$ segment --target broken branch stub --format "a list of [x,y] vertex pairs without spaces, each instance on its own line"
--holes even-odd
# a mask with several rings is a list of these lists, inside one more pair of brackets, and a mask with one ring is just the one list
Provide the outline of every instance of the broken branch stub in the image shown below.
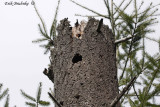
[[[65,17],[60,23],[57,28],[58,35],[54,42],[55,46],[51,53],[53,64],[52,63],[54,74],[54,85],[55,97],[58,102],[63,102],[63,106],[68,107],[108,107],[112,101],[118,94],[118,82],[117,78],[116,57],[115,46],[114,42],[114,38],[112,33],[108,26],[102,24],[102,26],[97,30],[99,23],[100,22],[92,17],[85,26],[81,33],[80,37],[75,37],[73,33],[73,28],[77,27],[81,28],[82,24],[81,23],[71,29],[70,22]],[[116,107],[120,107],[119,103]]]

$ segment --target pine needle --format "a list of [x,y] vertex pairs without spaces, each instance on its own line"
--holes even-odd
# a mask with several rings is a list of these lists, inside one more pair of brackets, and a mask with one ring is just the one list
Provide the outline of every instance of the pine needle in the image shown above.
[[41,101],[40,100],[42,89],[42,83],[40,81],[37,93],[37,102]]
[[40,100],[39,103],[40,105],[45,106],[49,106],[51,104],[48,102]]
[[35,103],[25,102],[25,104],[31,107],[36,107],[36,104]]
[[27,99],[32,101],[35,102],[36,102],[36,99],[27,94],[22,90],[20,90],[22,95]]

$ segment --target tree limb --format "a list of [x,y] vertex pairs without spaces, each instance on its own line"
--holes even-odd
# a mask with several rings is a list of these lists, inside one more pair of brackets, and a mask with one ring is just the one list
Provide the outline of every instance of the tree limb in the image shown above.
[[48,94],[53,101],[59,106],[57,107],[61,107],[61,106],[58,102],[52,95],[52,94],[48,92]]
[[[124,42],[132,38],[134,36],[129,36],[124,38],[123,38],[115,41],[115,43],[116,45],[120,43]],[[144,37],[150,40],[154,41],[158,43],[158,41],[156,39],[147,37],[147,36]]]
[[128,36],[128,37],[123,38],[115,41],[115,43],[116,45],[120,43],[124,42],[132,38],[132,36]]
[[109,17],[105,15],[103,15],[95,11],[84,6],[72,0],[70,0],[70,1],[83,8],[89,11],[91,11],[91,12],[96,14],[102,17],[109,19]]
[[110,107],[115,107],[115,106],[119,101],[123,95],[124,95],[127,90],[129,90],[130,86],[133,84],[137,77],[136,75],[133,79],[132,77],[132,80],[130,82],[122,91],[112,102],[110,105]]

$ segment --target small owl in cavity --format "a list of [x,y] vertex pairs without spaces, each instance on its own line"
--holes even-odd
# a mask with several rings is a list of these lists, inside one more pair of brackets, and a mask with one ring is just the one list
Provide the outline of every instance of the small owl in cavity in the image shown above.
[[77,19],[77,22],[76,22],[74,27],[72,29],[72,37],[75,37],[79,39],[82,39],[82,35],[84,34],[84,30],[86,26],[86,24],[87,24],[85,20],[82,20],[79,25],[78,21]]

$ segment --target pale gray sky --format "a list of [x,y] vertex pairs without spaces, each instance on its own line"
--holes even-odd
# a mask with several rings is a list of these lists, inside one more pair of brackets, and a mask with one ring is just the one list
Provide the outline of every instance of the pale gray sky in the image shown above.
[[[10,92],[10,107],[17,105],[17,107],[23,107],[26,100],[22,97],[20,93],[20,89],[23,89],[27,93],[35,97],[39,81],[43,83],[42,100],[49,100],[47,93],[50,87],[53,88],[53,84],[47,77],[43,75],[42,71],[46,68],[49,63],[48,55],[43,55],[44,49],[39,47],[38,44],[33,44],[32,41],[40,37],[38,29],[38,25],[40,21],[36,14],[32,5],[31,4],[31,0],[22,1],[30,4],[28,6],[23,5],[21,6],[17,6],[5,5],[5,2],[20,2],[23,0],[1,0],[0,3],[0,83],[3,83],[4,85],[3,89],[8,87],[10,89],[9,94]],[[83,18],[74,16],[76,12],[84,15],[91,14],[91,13],[77,6],[68,0],[61,0],[60,9],[58,17],[59,20],[68,17],[72,25],[77,19],[81,20],[85,18]],[[38,9],[41,15],[45,22],[48,29],[49,30],[54,16],[54,12],[56,8],[58,0],[35,0]],[[102,0],[75,0],[80,3],[103,14],[107,13],[106,12],[106,8]],[[153,53],[154,51],[158,52],[158,46],[154,43],[147,43],[147,49]],[[159,23],[155,28],[157,30],[156,33],[152,34],[154,36],[159,36],[160,32],[158,30],[160,27]],[[146,6],[152,1],[156,4],[158,4],[157,0],[147,0]],[[3,107],[4,98],[0,103],[0,107]],[[116,2],[120,2],[119,0]]]

